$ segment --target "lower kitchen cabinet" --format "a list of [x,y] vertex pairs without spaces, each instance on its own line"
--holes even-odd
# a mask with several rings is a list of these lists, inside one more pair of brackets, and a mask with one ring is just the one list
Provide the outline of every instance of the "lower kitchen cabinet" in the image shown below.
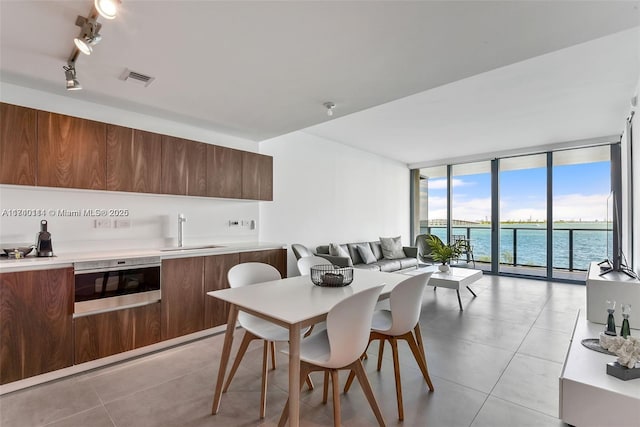
[[203,285],[204,257],[192,257],[190,258],[183,258],[163,260],[161,274],[162,279],[161,292],[162,296],[161,305],[161,331],[162,341],[202,330],[204,326],[204,289]]
[[1,321],[0,344],[0,383],[4,384],[73,365],[73,326],[72,322],[73,304],[73,286],[74,282],[73,269],[64,268],[0,274],[0,317]]
[[269,264],[273,266],[279,270],[281,275],[283,278],[287,277],[287,253],[286,249],[273,249],[269,250],[245,252],[240,253],[240,263],[253,262],[257,262]]
[[227,320],[229,308],[229,304],[207,295],[205,293],[230,287],[227,278],[227,273],[231,268],[239,263],[240,258],[238,253],[233,254],[229,254],[210,256],[205,257],[204,270],[204,290],[205,294],[204,307],[204,328],[210,328],[225,324]]
[[74,319],[75,343],[75,363],[77,364],[131,350],[159,342],[161,338],[160,321],[161,303],[159,302],[138,307],[85,316]]

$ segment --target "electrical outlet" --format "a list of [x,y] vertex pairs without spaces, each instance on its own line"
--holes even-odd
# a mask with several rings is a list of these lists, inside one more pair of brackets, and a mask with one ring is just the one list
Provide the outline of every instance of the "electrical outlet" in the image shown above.
[[96,219],[94,223],[94,228],[99,229],[107,229],[111,228],[111,221],[112,220],[103,218],[101,219]]
[[121,229],[126,228],[131,228],[131,221],[127,219],[119,219],[115,220],[115,228]]

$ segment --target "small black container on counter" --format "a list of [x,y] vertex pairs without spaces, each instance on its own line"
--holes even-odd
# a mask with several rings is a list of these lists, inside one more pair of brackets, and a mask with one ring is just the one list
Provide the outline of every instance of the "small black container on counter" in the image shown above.
[[47,230],[47,220],[41,220],[41,230],[37,236],[37,241],[36,248],[38,257],[50,257],[54,256],[52,248],[51,234]]

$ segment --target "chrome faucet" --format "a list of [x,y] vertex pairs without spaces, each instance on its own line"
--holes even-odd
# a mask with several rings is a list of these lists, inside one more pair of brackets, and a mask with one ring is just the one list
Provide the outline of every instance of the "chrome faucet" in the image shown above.
[[178,215],[178,247],[183,247],[183,225],[186,220],[184,214],[180,213]]

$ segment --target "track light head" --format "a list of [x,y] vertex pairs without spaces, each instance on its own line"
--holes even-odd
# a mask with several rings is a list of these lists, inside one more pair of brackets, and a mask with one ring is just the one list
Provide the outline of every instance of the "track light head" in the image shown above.
[[82,87],[76,77],[76,72],[75,68],[73,64],[70,64],[62,68],[65,70],[66,85],[66,89],[70,91],[73,90],[81,90]]
[[97,23],[94,17],[85,18],[79,15],[76,20],[76,25],[81,26],[81,32],[79,36],[74,39],[74,42],[79,51],[87,55],[92,54],[92,47],[99,43],[103,37],[99,33],[102,24]]
[[95,0],[94,3],[96,11],[104,18],[110,20],[115,18],[117,14],[119,6],[120,6],[121,2],[120,0]]

